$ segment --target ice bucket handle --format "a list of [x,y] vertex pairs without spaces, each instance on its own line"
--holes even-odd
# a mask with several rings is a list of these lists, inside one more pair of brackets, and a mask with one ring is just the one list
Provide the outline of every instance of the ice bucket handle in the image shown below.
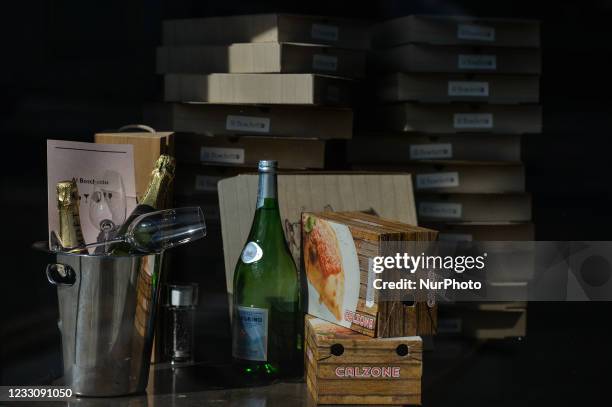
[[76,274],[74,270],[71,266],[65,264],[57,263],[47,265],[45,270],[48,281],[52,284],[59,286],[72,286],[76,281]]

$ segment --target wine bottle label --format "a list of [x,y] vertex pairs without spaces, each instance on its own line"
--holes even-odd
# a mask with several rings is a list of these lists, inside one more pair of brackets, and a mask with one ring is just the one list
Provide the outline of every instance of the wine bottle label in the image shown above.
[[255,242],[249,242],[244,248],[241,255],[241,259],[243,263],[248,264],[253,263],[261,259],[263,255],[263,251],[259,245]]
[[238,359],[257,361],[267,361],[268,329],[268,310],[260,308],[237,306],[235,316],[232,352],[234,357]]

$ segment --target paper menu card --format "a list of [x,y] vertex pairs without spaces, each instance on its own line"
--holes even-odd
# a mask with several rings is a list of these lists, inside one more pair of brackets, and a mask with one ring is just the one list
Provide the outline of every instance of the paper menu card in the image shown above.
[[110,220],[117,226],[122,224],[138,203],[136,201],[133,145],[113,144],[102,144],[54,140],[47,140],[48,215],[49,231],[59,231],[59,222],[56,185],[59,181],[76,179],[80,199],[79,208],[80,220],[84,238],[86,243],[96,242],[101,232],[100,222]]

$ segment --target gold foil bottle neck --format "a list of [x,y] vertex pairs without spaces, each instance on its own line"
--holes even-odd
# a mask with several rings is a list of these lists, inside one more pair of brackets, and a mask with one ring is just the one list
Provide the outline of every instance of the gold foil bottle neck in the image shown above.
[[79,213],[79,196],[76,182],[72,180],[69,181],[61,181],[56,185],[58,201],[59,219],[59,227],[58,236],[61,242],[64,247],[75,247],[85,244],[81,228]]
[[148,205],[156,209],[161,209],[166,201],[166,196],[173,180],[175,172],[175,159],[168,155],[161,155],[156,162],[153,170],[151,174],[151,178],[147,188],[143,195],[141,202],[138,204]]
[[58,201],[58,207],[65,207],[78,204],[78,191],[75,180],[59,181],[56,186]]

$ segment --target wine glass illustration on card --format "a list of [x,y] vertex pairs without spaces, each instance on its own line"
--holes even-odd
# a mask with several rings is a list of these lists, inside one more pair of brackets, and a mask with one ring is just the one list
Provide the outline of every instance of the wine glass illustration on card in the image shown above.
[[124,185],[121,175],[117,171],[108,170],[99,178],[97,178],[89,202],[89,219],[96,228],[100,230],[97,241],[105,241],[112,238],[113,234],[126,219],[127,206],[127,202]]

